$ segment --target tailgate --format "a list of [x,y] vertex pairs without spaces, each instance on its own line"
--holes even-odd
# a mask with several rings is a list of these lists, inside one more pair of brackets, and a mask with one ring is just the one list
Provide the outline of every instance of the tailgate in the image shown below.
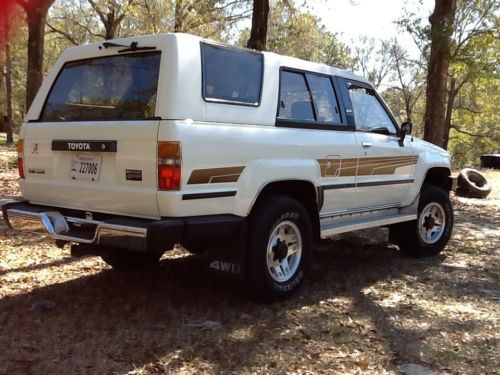
[[[159,121],[131,121],[104,124],[91,122],[79,123],[45,123],[27,124],[25,134],[25,168],[24,197],[33,203],[81,209],[88,211],[106,212],[149,217],[159,217],[156,196],[157,188],[156,165],[156,140]],[[109,148],[105,151],[93,151],[99,148]]]

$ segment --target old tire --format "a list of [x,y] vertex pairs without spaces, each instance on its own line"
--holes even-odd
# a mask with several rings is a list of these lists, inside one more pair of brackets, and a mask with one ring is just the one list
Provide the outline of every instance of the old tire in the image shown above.
[[438,186],[432,185],[424,185],[421,190],[418,208],[418,216],[417,220],[392,226],[390,229],[390,239],[398,245],[401,251],[415,257],[424,257],[437,255],[442,251],[450,239],[453,227],[453,211],[448,192]]
[[491,187],[488,182],[485,176],[477,170],[469,168],[464,168],[460,173],[457,179],[457,188],[456,193],[461,196],[473,198],[477,198],[484,199],[489,195],[491,191]]
[[129,251],[121,249],[115,248],[107,248],[102,251],[100,255],[103,260],[114,269],[119,270],[128,270],[150,266],[157,264],[160,258],[161,258],[161,254],[147,253]]
[[270,196],[256,204],[250,218],[249,245],[247,255],[247,263],[246,282],[249,293],[254,296],[266,300],[281,299],[289,296],[297,290],[303,281],[309,261],[312,245],[312,225],[306,209],[298,202],[292,198],[281,196]]

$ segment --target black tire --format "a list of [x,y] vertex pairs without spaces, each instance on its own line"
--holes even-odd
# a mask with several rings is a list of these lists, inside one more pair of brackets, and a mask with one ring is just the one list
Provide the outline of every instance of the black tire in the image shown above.
[[457,179],[457,187],[456,194],[462,196],[472,198],[476,198],[483,199],[487,197],[490,193],[492,189],[484,175],[478,171],[474,169],[468,168],[464,168],[460,173]]
[[128,270],[146,267],[151,266],[157,264],[162,254],[148,253],[137,252],[129,251],[117,248],[107,248],[103,249],[100,255],[103,260],[114,269],[119,270]]
[[[258,203],[252,212],[250,219],[249,244],[247,254],[246,282],[249,293],[259,299],[270,300],[286,298],[295,292],[303,281],[308,267],[312,246],[312,227],[310,218],[305,208],[298,202],[292,198],[281,196],[269,196]],[[271,238],[276,239],[276,243],[272,250]],[[292,239],[296,239],[297,246],[289,245],[295,243]],[[283,236],[279,233],[274,230],[282,230]],[[286,264],[289,268],[284,265],[283,259],[286,259]],[[277,265],[271,267],[270,263]],[[278,275],[281,271],[284,274]],[[285,271],[289,271],[287,276]]]
[[[398,245],[401,251],[415,257],[425,257],[438,255],[445,247],[450,239],[453,227],[453,211],[448,192],[437,186],[428,184],[423,186],[421,190],[418,208],[418,216],[417,220],[406,223],[398,224],[390,227],[390,240]],[[432,209],[435,209],[438,215],[432,215]],[[444,225],[437,225],[441,220]],[[425,239],[424,236],[430,236]]]

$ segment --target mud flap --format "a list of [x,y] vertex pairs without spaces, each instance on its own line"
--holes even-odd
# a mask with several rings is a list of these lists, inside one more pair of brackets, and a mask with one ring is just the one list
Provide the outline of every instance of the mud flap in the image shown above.
[[245,276],[245,265],[247,242],[247,225],[244,225],[237,237],[232,238],[212,244],[208,252],[207,263],[208,269],[210,273],[219,276],[227,277],[239,280],[243,280]]

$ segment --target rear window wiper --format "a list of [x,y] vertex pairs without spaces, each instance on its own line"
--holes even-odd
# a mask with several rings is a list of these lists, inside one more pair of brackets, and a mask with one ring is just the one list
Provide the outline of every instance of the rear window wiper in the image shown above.
[[157,48],[153,46],[138,46],[138,42],[134,41],[129,46],[115,43],[113,42],[103,42],[101,47],[100,45],[98,49],[102,49],[103,46],[105,49],[112,48],[125,48],[120,50],[117,52],[120,53],[135,51],[148,50],[153,50]]

